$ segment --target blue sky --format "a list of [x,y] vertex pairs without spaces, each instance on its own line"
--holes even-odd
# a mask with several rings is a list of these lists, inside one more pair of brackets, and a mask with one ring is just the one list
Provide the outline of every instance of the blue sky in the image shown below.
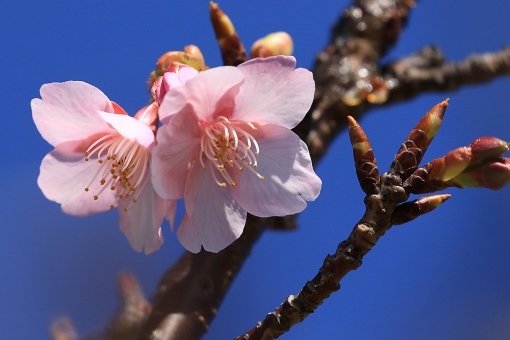
[[[138,1],[3,1],[0,15],[0,102],[4,109],[0,126],[2,195],[0,207],[0,339],[46,339],[50,322],[59,315],[69,315],[81,334],[102,325],[117,305],[116,277],[123,270],[133,271],[150,297],[163,271],[184,251],[166,223],[163,228],[165,243],[160,251],[149,256],[134,252],[119,229],[117,211],[85,218],[62,215],[59,205],[44,198],[36,183],[40,161],[51,148],[39,135],[31,119],[30,100],[39,96],[40,85],[53,81],[82,80],[93,84],[132,114],[148,102],[145,81],[160,54],[192,44],[200,46],[209,66],[220,66],[221,59],[208,18],[208,2]],[[510,333],[510,296],[508,198],[510,187],[499,191],[448,189],[453,196],[444,206],[417,221],[392,229],[365,258],[363,266],[343,279],[341,288],[312,315],[280,339],[410,339],[501,339]],[[268,232],[260,239],[222,306],[205,339],[231,338],[250,328],[315,275],[325,256],[335,251],[338,242],[346,238],[363,213],[363,195],[356,181],[347,134],[341,134],[316,170],[324,182],[321,196],[299,216],[300,229],[293,232]],[[464,88],[457,92],[427,94],[406,103],[373,110],[360,121],[372,143],[381,169],[387,169],[396,150],[414,124],[431,107],[448,96],[452,99],[442,128],[424,159],[428,161],[485,134],[510,140],[510,78],[506,77],[485,85]],[[509,2],[502,0],[451,1],[421,1],[411,14],[410,22],[389,59],[408,54],[428,43],[439,44],[449,59],[460,60],[472,53],[499,50],[510,42]],[[226,0],[218,4],[229,14],[246,46],[270,32],[285,30],[293,36],[298,67],[311,67],[315,54],[327,43],[330,28],[348,1],[247,1]]]

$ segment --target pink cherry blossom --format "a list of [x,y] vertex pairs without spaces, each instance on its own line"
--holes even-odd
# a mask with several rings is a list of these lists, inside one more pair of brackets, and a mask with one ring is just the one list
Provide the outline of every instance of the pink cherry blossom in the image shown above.
[[189,251],[199,252],[202,245],[207,251],[218,252],[241,236],[248,212],[259,217],[282,216],[301,212],[307,205],[306,201],[313,201],[319,194],[322,183],[313,170],[307,146],[291,129],[301,121],[311,105],[314,94],[314,81],[310,71],[303,69],[295,69],[294,57],[277,56],[263,59],[254,59],[235,67],[218,67],[200,73],[166,94],[159,111],[162,126],[157,135],[158,144],[153,151],[152,181],[157,193],[167,199],[178,199],[184,197],[186,214],[177,232],[179,240]]
[[154,128],[157,106],[151,105],[140,110],[134,118],[127,115],[123,109],[115,103],[110,101],[100,90],[89,84],[77,81],[44,84],[40,91],[42,99],[33,99],[31,103],[34,122],[43,138],[56,148],[42,160],[38,184],[46,198],[61,204],[62,211],[70,215],[83,216],[103,212],[118,206],[120,215],[120,227],[135,250],[139,251],[143,248],[146,254],[156,251],[163,242],[160,226],[166,213],[172,224],[176,207],[175,202],[162,199],[155,192],[150,181],[150,173],[151,151],[155,144]]

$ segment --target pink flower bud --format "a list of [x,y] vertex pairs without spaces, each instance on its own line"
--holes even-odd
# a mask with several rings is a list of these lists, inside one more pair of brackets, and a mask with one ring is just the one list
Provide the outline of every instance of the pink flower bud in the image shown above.
[[151,88],[151,92],[157,103],[161,105],[164,97],[167,92],[176,87],[180,86],[184,84],[190,79],[197,75],[198,71],[192,67],[178,62],[173,62],[166,70],[163,76],[158,77],[153,84]]
[[488,188],[494,190],[498,190],[510,183],[510,158],[499,158],[497,161],[477,167],[462,173],[451,180],[451,181],[466,187],[483,188]]
[[486,136],[475,139],[470,145],[472,152],[473,157],[471,162],[470,167],[474,167],[480,165],[496,159],[503,155],[505,153],[509,151],[508,143],[502,140],[495,137],[489,136]]

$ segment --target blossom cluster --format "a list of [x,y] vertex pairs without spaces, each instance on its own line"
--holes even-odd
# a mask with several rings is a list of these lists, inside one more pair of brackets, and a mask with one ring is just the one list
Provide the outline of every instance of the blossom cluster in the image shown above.
[[119,207],[120,227],[135,250],[150,253],[160,248],[163,241],[161,225],[164,218],[168,219],[173,230],[177,200],[184,198],[185,214],[177,230],[177,236],[185,248],[192,252],[207,251],[218,252],[237,239],[242,233],[248,213],[261,217],[282,216],[300,212],[319,195],[322,183],[314,171],[306,144],[291,130],[301,121],[311,105],[314,93],[314,81],[310,71],[296,67],[294,57],[277,56],[262,59],[255,58],[236,67],[224,66],[199,72],[186,64],[172,63],[154,83],[152,90],[155,101],[131,117],[121,107],[92,85],[78,81],[46,84],[41,87],[41,99],[32,99],[33,119],[43,138],[55,147],[42,161],[38,183],[47,199],[60,203],[64,213],[83,217]]

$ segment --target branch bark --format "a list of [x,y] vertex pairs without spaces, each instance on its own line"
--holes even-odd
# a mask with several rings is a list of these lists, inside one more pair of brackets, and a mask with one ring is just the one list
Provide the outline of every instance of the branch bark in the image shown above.
[[[440,49],[433,47],[426,47],[414,54],[386,65],[381,65],[380,60],[397,41],[407,20],[411,8],[414,4],[414,0],[354,0],[351,6],[345,9],[333,29],[330,42],[318,56],[313,67],[316,88],[315,99],[305,119],[293,130],[307,143],[314,165],[320,160],[337,134],[347,126],[347,116],[359,117],[373,107],[409,99],[423,92],[453,90],[461,86],[486,82],[498,76],[510,73],[510,47],[492,54],[474,55],[459,63],[446,63]],[[139,339],[198,339],[206,332],[233,280],[265,227],[277,229],[292,229],[295,224],[295,216],[263,219],[250,216],[242,237],[218,254],[203,252],[196,254],[186,253],[165,275],[159,285],[153,308],[144,325]],[[302,292],[296,296],[290,296],[267,320],[270,331],[249,333],[249,339],[260,338],[266,334],[276,336],[304,318],[333,292],[339,289],[338,281],[350,271],[361,265],[362,258],[391,225],[386,211],[406,198],[395,184],[385,184],[384,189],[379,195],[369,195],[366,200],[367,210],[346,241],[342,242],[333,256],[328,255],[317,276],[305,285]],[[293,311],[288,316],[286,311]]]
[[391,63],[383,68],[383,78],[389,80],[393,79],[395,85],[390,91],[388,103],[410,99],[422,93],[433,91],[452,91],[466,85],[475,85],[488,82],[499,76],[510,74],[510,46],[493,53],[473,54],[461,62],[446,62],[440,48],[435,46],[426,46],[413,54]]

